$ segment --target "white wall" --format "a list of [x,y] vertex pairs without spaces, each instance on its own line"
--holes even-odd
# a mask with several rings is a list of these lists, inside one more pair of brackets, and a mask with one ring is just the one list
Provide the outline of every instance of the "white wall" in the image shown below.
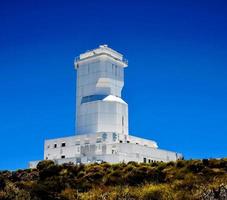
[[77,72],[77,93],[76,134],[80,135],[82,134],[102,132],[114,132],[128,134],[128,107],[126,103],[104,101],[103,99],[99,99],[95,101],[83,102],[85,98],[96,95],[112,95],[120,98],[122,89],[124,84],[124,65],[118,61],[107,55],[98,55],[98,56],[91,58],[86,59],[78,63]]
[[[66,159],[71,158],[93,157],[102,156],[104,159],[106,155],[117,155],[119,160],[127,162],[132,161],[143,162],[144,158],[152,160],[169,162],[169,161],[178,159],[181,154],[177,154],[174,152],[158,149],[147,145],[148,140],[145,140],[141,138],[135,137],[130,141],[131,137],[128,137],[127,141],[119,142],[121,138],[122,134],[110,133],[98,133],[94,134],[90,134],[71,137],[61,138],[49,140],[45,140],[45,144],[44,159],[61,159],[61,156],[64,155]],[[66,143],[65,147],[60,146],[62,143]],[[150,141],[152,145],[156,142]],[[57,143],[57,147],[53,146]],[[112,137],[116,135],[116,138]],[[126,142],[129,140],[129,143]]]

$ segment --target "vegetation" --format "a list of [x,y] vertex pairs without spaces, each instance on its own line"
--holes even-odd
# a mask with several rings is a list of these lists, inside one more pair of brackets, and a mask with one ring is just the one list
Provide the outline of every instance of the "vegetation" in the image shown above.
[[212,159],[205,159],[203,160],[181,160],[176,162],[162,163],[162,162],[147,164],[143,163],[139,164],[134,162],[115,164],[101,163],[103,164],[76,165],[70,164],[56,165],[51,161],[43,161],[38,164],[37,169],[30,169],[14,171],[0,171],[0,200],[9,200],[13,199],[20,200],[51,200],[55,199],[62,200],[85,200],[89,199],[94,200],[98,199],[120,200],[131,200],[135,199],[142,200],[157,200],[161,199],[168,200],[207,199],[227,199],[227,159],[222,159],[218,160]]

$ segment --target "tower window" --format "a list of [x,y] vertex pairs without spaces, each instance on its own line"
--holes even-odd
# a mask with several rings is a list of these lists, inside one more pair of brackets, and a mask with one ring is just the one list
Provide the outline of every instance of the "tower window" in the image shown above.
[[57,144],[54,144],[54,148],[57,148]]
[[65,157],[65,155],[61,155],[61,158],[64,159]]
[[112,137],[114,142],[115,141],[117,140],[117,134],[115,133],[113,133]]
[[103,133],[102,136],[103,141],[106,141],[107,137],[107,133]]
[[64,141],[62,144],[61,142],[61,147],[65,147],[66,145],[66,143]]

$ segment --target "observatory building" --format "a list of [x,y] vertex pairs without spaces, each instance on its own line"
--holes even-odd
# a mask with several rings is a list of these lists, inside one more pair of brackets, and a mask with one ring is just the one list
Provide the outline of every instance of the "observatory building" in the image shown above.
[[[124,59],[123,55],[105,45],[100,45],[97,49],[91,50],[81,54],[75,60],[74,64],[77,71],[76,106],[76,132],[74,136],[46,140],[44,146],[44,160],[53,160],[59,164],[70,162],[75,163],[89,163],[105,161],[111,163],[127,162],[132,161],[150,163],[156,161],[174,161],[183,157],[178,153],[159,149],[157,143],[154,141],[133,136],[128,134],[128,104],[122,99],[121,94],[124,83],[124,69],[128,66],[128,62]],[[35,167],[39,161],[33,161],[29,163],[31,168]]]

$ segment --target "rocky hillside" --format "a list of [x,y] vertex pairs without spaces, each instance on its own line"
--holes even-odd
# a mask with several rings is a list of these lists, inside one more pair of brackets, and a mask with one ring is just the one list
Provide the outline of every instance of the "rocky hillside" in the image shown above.
[[165,163],[140,164],[132,162],[127,164],[123,163],[113,165],[106,163],[99,164],[81,165],[66,164],[62,165],[56,165],[51,161],[44,161],[39,163],[37,169],[30,169],[14,171],[0,171],[0,200],[7,200],[13,199],[22,200],[51,200],[56,199],[60,200],[93,199],[129,200],[137,199],[150,200],[167,199],[175,200],[199,199],[209,200],[216,199],[227,200],[227,159],[222,159],[218,160],[212,159],[205,159],[201,160],[190,160]]

